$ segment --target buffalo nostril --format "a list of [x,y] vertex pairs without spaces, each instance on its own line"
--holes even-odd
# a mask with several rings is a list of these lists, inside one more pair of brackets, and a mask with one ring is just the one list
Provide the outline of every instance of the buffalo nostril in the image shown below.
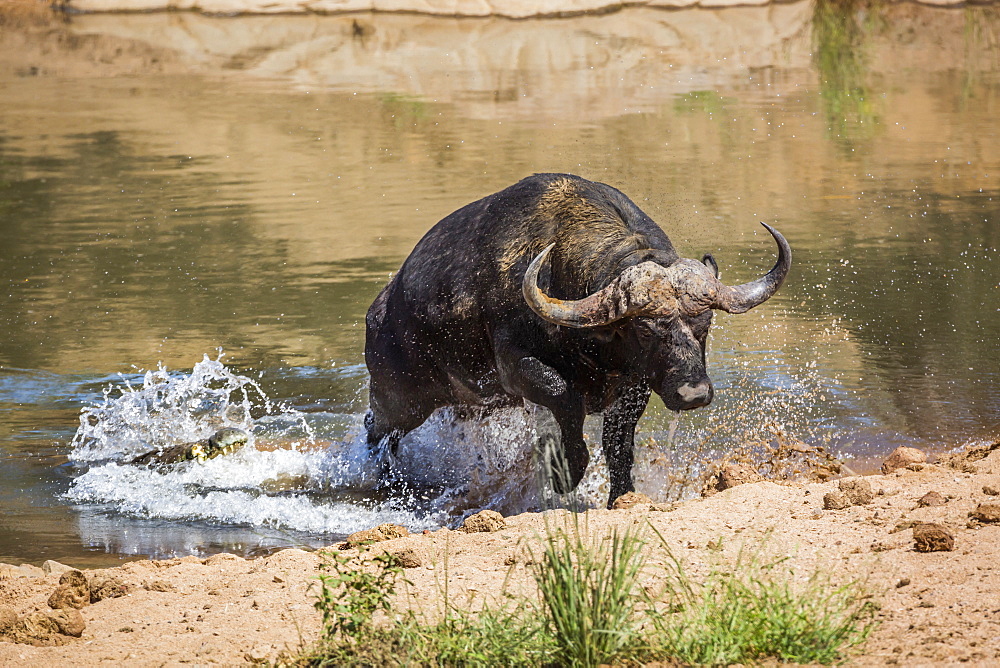
[[696,384],[684,384],[677,388],[676,394],[682,409],[690,409],[705,406],[712,402],[714,391],[711,383],[706,381]]

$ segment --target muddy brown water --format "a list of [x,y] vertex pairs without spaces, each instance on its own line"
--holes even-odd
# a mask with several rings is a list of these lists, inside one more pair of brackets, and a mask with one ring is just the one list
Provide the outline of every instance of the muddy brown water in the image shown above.
[[[605,16],[523,21],[452,19],[389,15],[214,18],[185,14],[79,16],[19,23],[0,36],[0,494],[0,561],[62,560],[95,566],[127,558],[228,550],[252,555],[287,544],[323,544],[339,533],[244,518],[228,521],[192,512],[164,518],[121,504],[79,502],[65,493],[88,466],[73,460],[71,444],[81,409],[102,400],[102,391],[162,365],[181,374],[221,348],[232,371],[258,378],[268,396],[321,421],[364,412],[363,316],[371,300],[423,233],[444,214],[536,171],[565,171],[606,182],[623,190],[664,227],[683,255],[714,253],[728,282],[744,281],[771,266],[774,249],[758,220],[780,228],[796,251],[792,275],[775,299],[745,316],[717,315],[708,358],[718,397],[711,407],[674,419],[655,399],[639,428],[653,460],[672,471],[693,454],[717,453],[782,432],[832,448],[865,469],[899,443],[937,450],[998,436],[1000,429],[1000,22],[995,8],[937,9],[905,5],[843,15],[806,3],[726,10],[624,11]],[[649,475],[645,492],[663,494],[663,476]]]

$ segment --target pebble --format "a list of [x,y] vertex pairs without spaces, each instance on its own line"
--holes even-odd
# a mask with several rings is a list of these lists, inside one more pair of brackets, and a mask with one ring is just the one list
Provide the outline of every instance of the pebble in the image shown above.
[[847,495],[840,491],[833,491],[825,494],[823,499],[824,505],[824,509],[829,510],[839,510],[847,508],[851,506],[851,502]]
[[498,531],[506,527],[505,521],[502,515],[495,511],[489,510],[485,510],[474,514],[464,520],[461,530],[467,533],[486,532],[493,532]]
[[405,548],[392,553],[399,565],[403,568],[416,568],[422,566],[422,561],[420,558],[412,548]]
[[52,574],[61,575],[66,572],[75,570],[71,567],[53,560],[46,560],[41,567],[46,574]]
[[727,490],[739,485],[763,481],[763,477],[749,465],[736,463],[730,463],[710,477],[701,492],[703,497]]
[[942,525],[934,523],[920,523],[913,526],[914,547],[917,552],[954,551],[954,535],[948,528]]
[[345,543],[340,549],[346,549],[350,547],[357,547],[361,545],[390,540],[407,536],[409,535],[409,531],[404,527],[390,523],[386,523],[371,529],[355,532],[348,536]]
[[930,491],[920,498],[917,503],[918,507],[934,507],[944,505],[947,501],[941,494],[935,491]]
[[653,503],[651,498],[645,494],[634,492],[628,492],[616,498],[611,507],[614,510],[620,510],[629,509],[637,505],[647,504],[650,505]]
[[870,503],[874,500],[874,495],[869,481],[861,477],[851,477],[840,480],[838,485],[840,490],[848,499],[852,505],[865,505]]
[[900,469],[905,469],[914,464],[921,464],[926,462],[927,458],[926,454],[922,451],[918,449],[904,446],[900,446],[895,449],[883,463],[881,469],[882,473],[886,475]]
[[995,523],[1000,522],[1000,504],[992,503],[982,503],[975,510],[970,513],[970,518],[981,523]]

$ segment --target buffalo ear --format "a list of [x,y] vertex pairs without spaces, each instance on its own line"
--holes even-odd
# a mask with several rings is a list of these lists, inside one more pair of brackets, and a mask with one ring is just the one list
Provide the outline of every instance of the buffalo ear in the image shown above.
[[704,264],[712,270],[716,278],[718,278],[720,273],[718,266],[714,258],[711,254],[705,254],[702,259],[702,263]]

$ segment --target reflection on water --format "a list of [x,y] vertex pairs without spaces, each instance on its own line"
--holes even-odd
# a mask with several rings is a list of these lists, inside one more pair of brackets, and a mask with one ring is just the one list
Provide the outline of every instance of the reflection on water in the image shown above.
[[[544,21],[454,20],[407,16],[209,18],[184,14],[74,17],[63,25],[0,31],[0,323],[0,561],[56,559],[98,564],[129,556],[236,550],[254,554],[285,544],[318,545],[389,515],[416,528],[455,519],[466,506],[529,498],[530,479],[510,468],[532,438],[530,414],[507,415],[497,423],[456,425],[445,415],[412,440],[404,465],[438,477],[421,482],[437,502],[406,506],[350,486],[322,488],[336,467],[360,460],[359,420],[366,403],[362,318],[371,300],[429,225],[459,206],[536,171],[569,171],[618,186],[663,225],[683,255],[714,254],[731,284],[749,279],[773,263],[773,249],[757,220],[780,228],[797,251],[793,273],[777,298],[744,316],[718,315],[708,357],[719,394],[711,407],[675,418],[654,402],[640,426],[639,486],[659,497],[693,450],[711,454],[782,431],[854,457],[863,469],[899,443],[937,449],[998,435],[1000,420],[1000,271],[996,267],[1000,181],[1000,29],[996,10],[820,2],[715,11],[624,11],[608,16]],[[263,410],[247,417],[264,450],[158,480],[174,511],[135,503],[145,483],[109,458],[91,461],[70,453],[82,406],[100,405],[108,385],[143,384],[141,371],[163,366],[183,375],[221,347],[231,374],[249,378],[285,412],[303,415],[319,447],[292,450]],[[181,419],[163,425],[158,437],[192,438]],[[267,469],[303,484],[269,491]],[[589,472],[586,494],[600,498],[600,466]]]
[[876,109],[877,103],[869,85],[872,35],[886,28],[885,17],[877,0],[819,0],[815,5],[813,17],[814,62],[820,77],[820,94],[824,101],[827,120],[835,136],[851,149],[852,139],[872,136],[880,119]]

